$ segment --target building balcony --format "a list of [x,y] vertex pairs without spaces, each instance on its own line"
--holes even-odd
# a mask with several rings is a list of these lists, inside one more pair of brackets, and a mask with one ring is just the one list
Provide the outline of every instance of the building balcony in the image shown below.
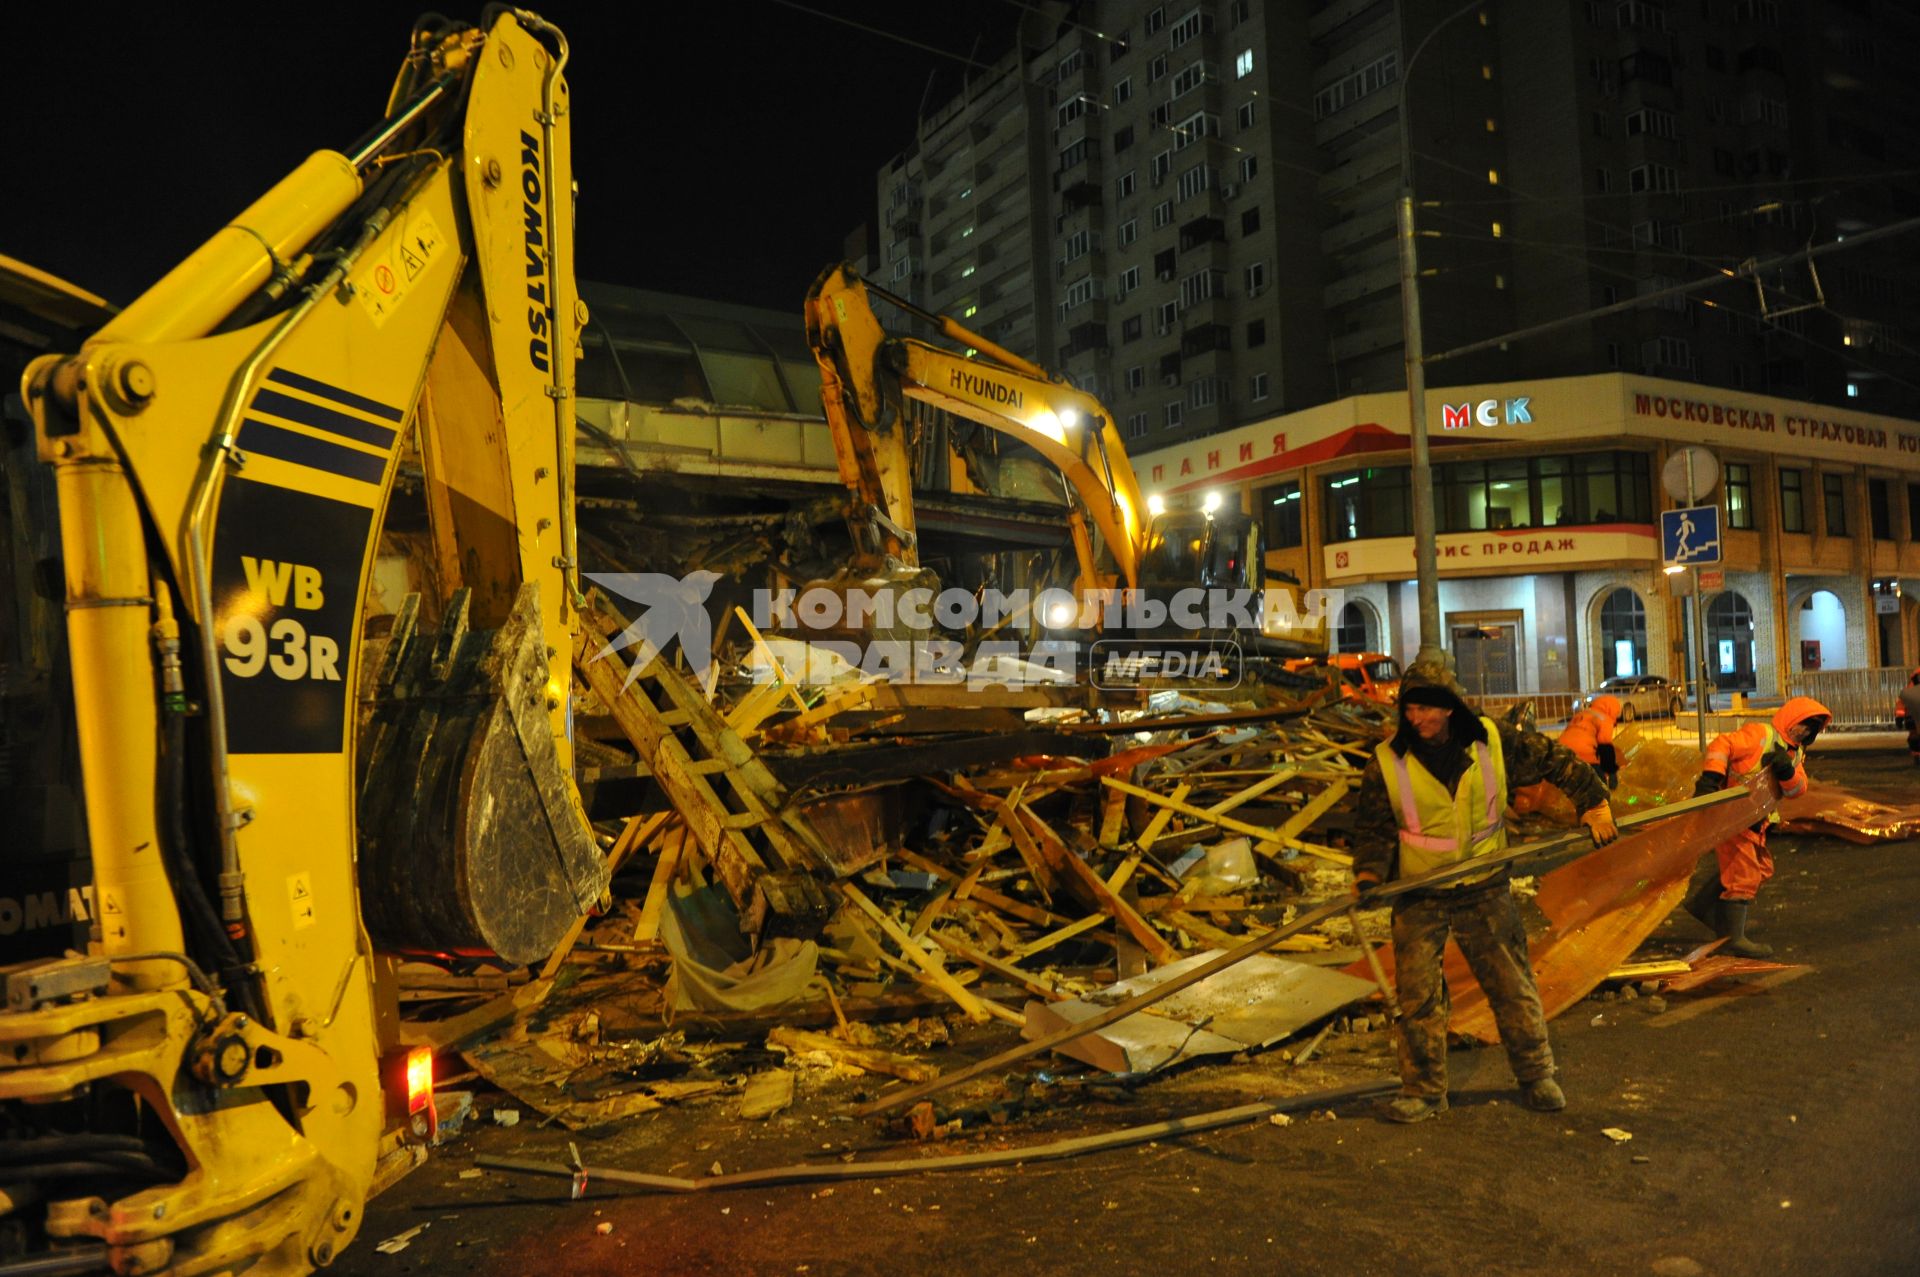
[[1330,256],[1371,247],[1373,242],[1392,242],[1396,232],[1396,219],[1394,207],[1388,203],[1349,218],[1322,231],[1319,242],[1322,253]]

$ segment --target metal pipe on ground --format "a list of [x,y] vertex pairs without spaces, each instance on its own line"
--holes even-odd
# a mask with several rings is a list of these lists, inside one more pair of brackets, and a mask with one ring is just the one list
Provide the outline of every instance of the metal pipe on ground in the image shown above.
[[948,1156],[818,1165],[800,1164],[691,1179],[589,1166],[577,1169],[564,1164],[480,1155],[474,1165],[490,1170],[613,1183],[665,1192],[690,1193],[823,1180],[853,1180],[942,1171],[969,1170],[1058,1159],[1217,1129],[1301,1109],[1323,1108],[1396,1090],[1398,1078],[1385,1078],[1316,1091],[1040,1145]]

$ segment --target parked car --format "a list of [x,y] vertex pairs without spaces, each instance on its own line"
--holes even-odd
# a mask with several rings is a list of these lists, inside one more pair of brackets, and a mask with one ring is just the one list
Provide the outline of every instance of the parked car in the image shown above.
[[1343,696],[1347,698],[1368,699],[1384,705],[1396,704],[1401,670],[1394,658],[1384,653],[1343,653],[1326,656],[1288,660],[1284,668],[1296,673],[1311,669],[1330,667],[1338,672],[1341,679]]
[[1582,697],[1579,703],[1583,708],[1599,695],[1610,695],[1622,701],[1621,722],[1630,722],[1639,717],[1678,717],[1685,711],[1689,702],[1686,690],[1661,676],[1641,675],[1610,678],[1602,682],[1597,690]]

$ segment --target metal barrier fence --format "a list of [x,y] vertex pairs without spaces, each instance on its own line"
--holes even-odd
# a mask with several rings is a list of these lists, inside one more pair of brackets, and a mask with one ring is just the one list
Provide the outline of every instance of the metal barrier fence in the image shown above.
[[[1588,692],[1527,695],[1495,695],[1473,698],[1484,714],[1498,719],[1514,707],[1532,703],[1536,726],[1553,734],[1570,719],[1575,708]],[[1646,738],[1690,742],[1696,739],[1698,729],[1695,711],[1689,707],[1676,717],[1636,718],[1633,722],[1620,724],[1617,730],[1636,729]],[[1747,722],[1768,717],[1772,709],[1731,710],[1721,707],[1706,714],[1706,729],[1709,737],[1736,730]],[[1727,697],[1723,692],[1716,701],[1724,707]]]
[[1472,697],[1486,716],[1498,719],[1515,707],[1531,703],[1536,721],[1542,724],[1564,723],[1571,718],[1578,700],[1586,693],[1543,693],[1532,695],[1492,695]]
[[1805,671],[1789,674],[1789,694],[1813,697],[1834,712],[1833,727],[1840,729],[1892,729],[1895,702],[1912,673],[1906,666]]

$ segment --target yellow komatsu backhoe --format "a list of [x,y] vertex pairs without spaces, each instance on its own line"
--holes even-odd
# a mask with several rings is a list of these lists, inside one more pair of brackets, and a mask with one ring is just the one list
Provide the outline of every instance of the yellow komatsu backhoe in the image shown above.
[[[421,1158],[419,1132],[431,1123],[430,1073],[401,1044],[393,972],[401,955],[524,963],[546,954],[605,886],[605,868],[571,779],[570,664],[579,623],[572,504],[575,357],[584,313],[575,294],[566,40],[537,14],[494,6],[484,29],[426,17],[416,27],[383,120],[355,147],[315,153],[70,354],[39,357],[21,379],[36,454],[56,495],[67,648],[96,914],[88,951],[7,966],[0,1024],[0,1270],[139,1273],[301,1272],[327,1263],[356,1236],[366,1199]],[[431,537],[423,588],[385,616],[368,616],[369,579],[397,471],[417,471]]]
[[[823,408],[833,434],[841,476],[851,496],[848,517],[855,550],[849,578],[895,579],[918,568],[910,467],[902,425],[906,400],[925,403],[976,422],[1027,445],[1058,468],[1068,487],[1068,522],[1077,562],[1076,592],[1083,604],[1059,603],[1037,621],[1047,630],[1071,631],[1112,612],[1085,599],[1119,589],[1160,600],[1187,590],[1245,592],[1255,599],[1254,626],[1236,636],[1275,655],[1305,656],[1326,651],[1325,623],[1287,587],[1267,584],[1259,521],[1238,511],[1148,509],[1112,416],[1099,400],[946,316],[935,315],[861,278],[850,264],[824,269],[804,302],[807,337],[821,371]],[[928,326],[960,350],[888,334],[871,306],[875,295]],[[1213,627],[1170,623],[1156,627],[1161,635],[1204,632]]]

